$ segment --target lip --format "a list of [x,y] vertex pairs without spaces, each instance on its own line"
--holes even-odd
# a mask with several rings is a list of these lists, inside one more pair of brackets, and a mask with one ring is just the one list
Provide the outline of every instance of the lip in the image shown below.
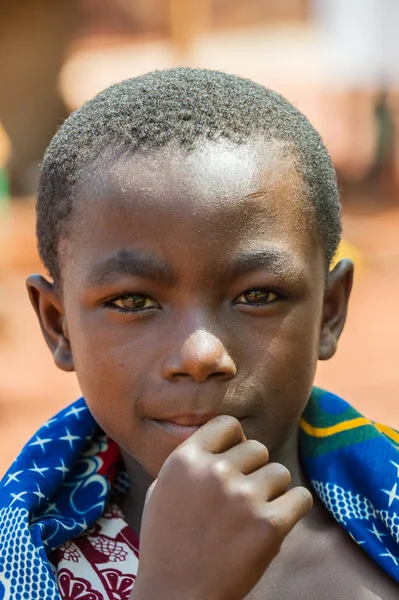
[[206,415],[191,415],[171,417],[167,419],[152,419],[152,421],[156,426],[158,428],[168,435],[182,442],[190,437],[204,425],[218,415],[216,414],[210,414]]
[[153,423],[161,430],[169,436],[173,437],[181,442],[184,441],[193,435],[202,425],[198,424],[194,425],[184,425],[177,423],[173,421],[161,420],[153,420]]
[[217,416],[217,413],[207,413],[209,414],[204,414],[194,415],[196,414],[188,415],[178,415],[169,417],[165,417],[161,419],[154,419],[158,421],[163,421],[183,426],[187,426],[192,427],[197,426],[201,426],[205,424]]
[[184,441],[193,435],[198,429],[217,416],[216,413],[207,413],[209,414],[191,415],[178,415],[160,419],[153,419],[153,423],[160,429],[170,437],[174,438],[181,442]]

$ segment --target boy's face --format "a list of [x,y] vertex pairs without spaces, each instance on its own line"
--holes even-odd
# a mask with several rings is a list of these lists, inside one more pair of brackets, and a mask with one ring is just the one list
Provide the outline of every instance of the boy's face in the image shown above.
[[139,154],[97,171],[81,188],[80,196],[76,200],[70,238],[61,245],[63,284],[62,298],[45,283],[31,284],[31,296],[42,321],[42,325],[58,366],[66,370],[75,369],[88,406],[101,427],[155,477],[168,455],[190,431],[181,426],[199,424],[218,414],[230,414],[240,419],[246,436],[263,442],[275,454],[294,433],[311,389],[318,357],[327,358],[335,352],[335,343],[343,326],[350,285],[351,265],[340,266],[333,275],[331,289],[325,294],[325,272],[321,246],[310,225],[314,215],[302,199],[301,181],[289,158],[282,158],[281,147],[257,141],[236,147],[225,142],[211,143],[188,155],[171,147],[147,154]]

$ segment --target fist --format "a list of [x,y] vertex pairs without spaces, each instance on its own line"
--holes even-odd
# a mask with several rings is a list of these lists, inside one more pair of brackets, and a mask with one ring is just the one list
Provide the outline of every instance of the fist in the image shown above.
[[312,505],[312,496],[308,490],[299,487],[287,490],[291,480],[290,472],[282,465],[268,462],[269,455],[265,446],[259,442],[246,439],[239,422],[233,417],[219,416],[202,427],[171,454],[164,464],[155,483],[151,488],[143,515],[140,543],[140,566],[131,598],[139,600],[165,599],[216,600],[237,600],[245,598],[261,577],[279,551],[284,539],[298,521],[308,512]]

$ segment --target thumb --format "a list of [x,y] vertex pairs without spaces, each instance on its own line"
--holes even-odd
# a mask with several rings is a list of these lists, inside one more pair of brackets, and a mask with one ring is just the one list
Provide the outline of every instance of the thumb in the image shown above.
[[157,482],[157,479],[155,479],[148,489],[145,499],[145,506],[147,505],[154,490]]

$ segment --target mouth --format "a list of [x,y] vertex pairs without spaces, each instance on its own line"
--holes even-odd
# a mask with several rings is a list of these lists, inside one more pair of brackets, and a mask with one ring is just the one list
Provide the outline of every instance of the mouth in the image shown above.
[[158,420],[153,420],[154,424],[165,433],[172,437],[181,441],[184,441],[193,435],[202,425],[182,425],[172,421]]
[[175,417],[168,419],[153,419],[152,422],[161,430],[169,436],[170,436],[181,441],[180,442],[184,441],[190,437],[204,425],[217,416],[215,413],[210,415],[202,415],[200,416],[190,415]]

